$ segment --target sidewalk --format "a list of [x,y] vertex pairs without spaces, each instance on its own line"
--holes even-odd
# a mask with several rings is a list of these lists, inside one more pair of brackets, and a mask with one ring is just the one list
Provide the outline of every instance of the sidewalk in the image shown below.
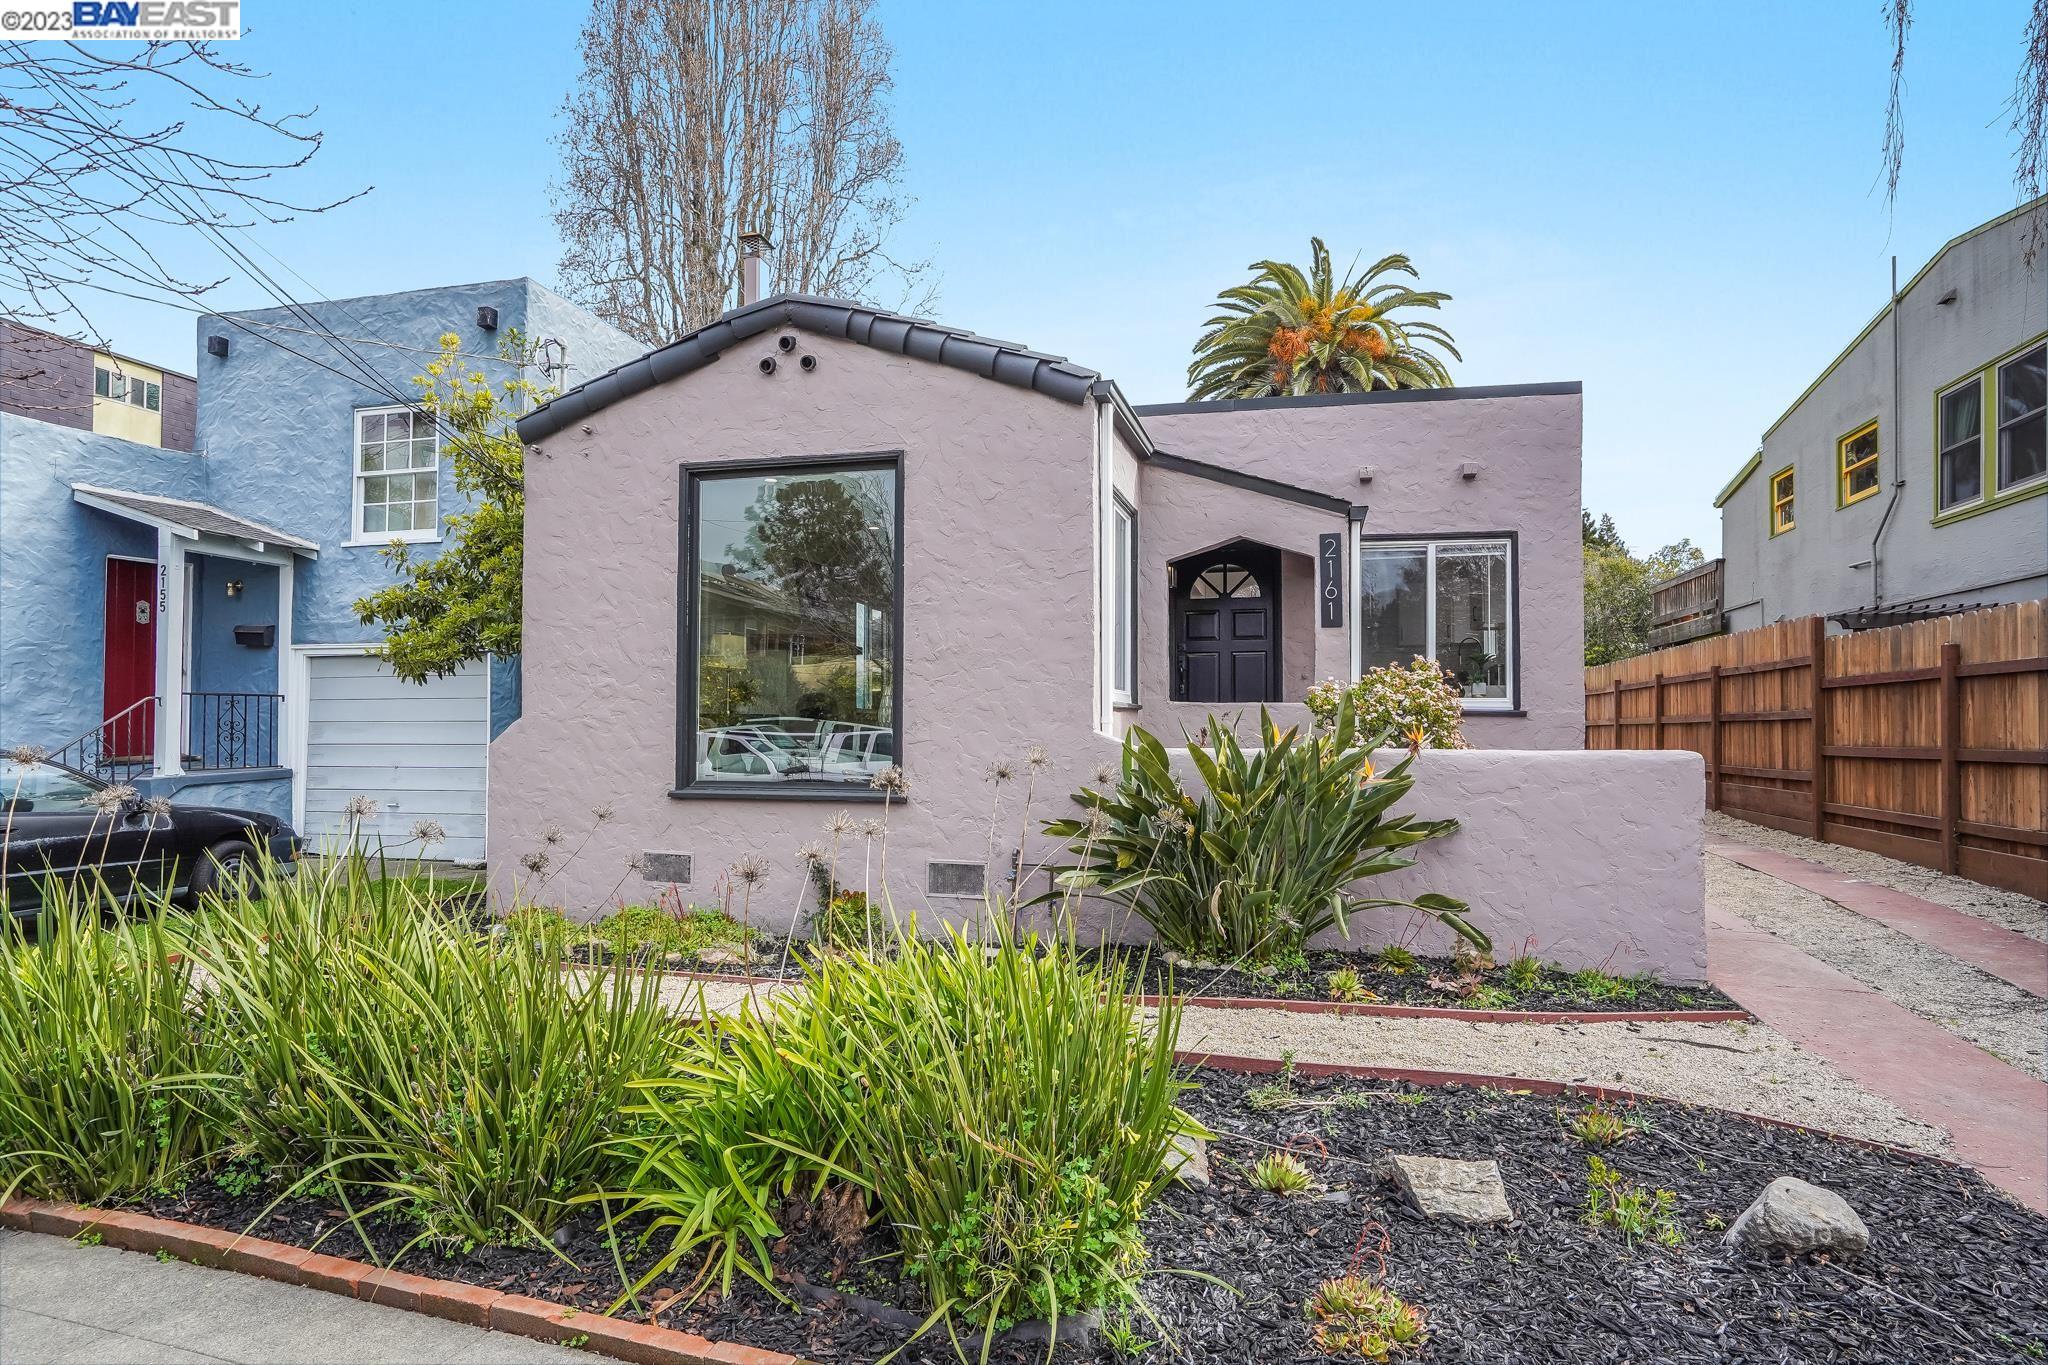
[[199,1365],[214,1362],[259,1365],[587,1365],[589,1354],[260,1278],[214,1270],[107,1247],[88,1247],[47,1235],[0,1230],[0,1360],[9,1365]]

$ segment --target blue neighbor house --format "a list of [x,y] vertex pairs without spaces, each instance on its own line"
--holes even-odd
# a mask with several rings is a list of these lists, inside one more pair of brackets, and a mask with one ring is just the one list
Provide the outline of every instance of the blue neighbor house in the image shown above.
[[447,838],[433,853],[458,862],[484,859],[487,744],[519,711],[518,660],[495,658],[422,686],[400,682],[380,659],[381,635],[358,622],[353,602],[396,578],[382,550],[397,539],[430,556],[464,501],[443,465],[435,425],[406,401],[448,332],[485,374],[509,376],[499,339],[515,327],[535,346],[536,383],[563,390],[641,353],[643,346],[527,278],[200,317],[197,375],[189,376],[0,321],[0,745],[41,744],[68,765],[181,801],[259,809],[288,818],[313,845],[343,833],[352,796],[378,803],[362,834],[398,846],[419,820],[437,821]]

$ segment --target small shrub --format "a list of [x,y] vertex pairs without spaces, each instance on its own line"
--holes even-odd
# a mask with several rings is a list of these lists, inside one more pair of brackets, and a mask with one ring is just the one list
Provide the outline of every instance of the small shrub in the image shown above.
[[809,922],[813,941],[838,950],[884,948],[894,937],[893,929],[879,907],[861,890],[842,889],[812,911]]
[[1587,968],[1572,973],[1569,979],[1571,992],[1582,999],[1593,1002],[1630,1002],[1636,999],[1647,978],[1640,976],[1623,977],[1611,975],[1597,968]]
[[1389,943],[1378,950],[1377,959],[1380,967],[1391,974],[1404,975],[1418,970],[1420,965],[1416,955],[1403,945]]
[[1349,967],[1332,971],[1326,978],[1326,994],[1332,1001],[1353,1003],[1374,1000],[1378,997],[1365,987],[1357,971]]
[[1314,1179],[1306,1165],[1299,1157],[1288,1151],[1268,1152],[1254,1163],[1249,1176],[1250,1182],[1257,1188],[1271,1194],[1284,1197],[1296,1196],[1308,1193],[1314,1188]]
[[1505,970],[1506,985],[1518,993],[1533,992],[1541,987],[1543,980],[1543,968],[1540,960],[1531,955],[1525,954],[1512,959]]
[[1595,1101],[1573,1115],[1566,1125],[1569,1132],[1587,1146],[1604,1147],[1616,1144],[1632,1136],[1645,1126],[1641,1120]]
[[1429,1340],[1424,1313],[1381,1284],[1362,1274],[1353,1273],[1323,1281],[1312,1293],[1305,1307],[1308,1315],[1317,1325],[1313,1334],[1317,1348],[1326,1354],[1356,1356],[1372,1362],[1385,1362],[1423,1346]]
[[1205,788],[1199,799],[1183,790],[1164,744],[1140,727],[1126,733],[1118,779],[1108,791],[1085,788],[1074,798],[1089,814],[1045,824],[1082,862],[1056,870],[1057,885],[1066,892],[1088,891],[1128,906],[1151,925],[1164,945],[1198,959],[1265,963],[1301,954],[1308,939],[1331,927],[1348,933],[1348,914],[1364,908],[1396,906],[1435,918],[1477,946],[1489,946],[1485,936],[1466,921],[1464,902],[1431,892],[1409,900],[1357,896],[1350,888],[1364,878],[1414,865],[1402,850],[1456,831],[1456,820],[1422,821],[1391,809],[1413,786],[1407,756],[1383,773],[1374,770],[1372,749],[1387,737],[1360,730],[1350,700],[1340,702],[1332,726],[1305,735],[1293,726],[1283,730],[1262,707],[1259,747],[1248,752],[1226,726],[1212,717],[1206,743],[1190,737],[1187,753]]
[[1310,688],[1305,701],[1321,727],[1334,727],[1346,702],[1354,709],[1358,730],[1367,735],[1388,735],[1397,743],[1414,748],[1452,749],[1469,747],[1462,734],[1463,701],[1455,680],[1434,662],[1417,656],[1407,665],[1389,665],[1369,670],[1349,686],[1331,678]]
[[1651,1241],[1668,1248],[1678,1247],[1684,1237],[1675,1217],[1675,1193],[1667,1189],[1648,1190],[1636,1185],[1597,1155],[1589,1157],[1588,1190],[1583,1221],[1592,1228],[1612,1228],[1622,1233],[1628,1246],[1640,1241]]

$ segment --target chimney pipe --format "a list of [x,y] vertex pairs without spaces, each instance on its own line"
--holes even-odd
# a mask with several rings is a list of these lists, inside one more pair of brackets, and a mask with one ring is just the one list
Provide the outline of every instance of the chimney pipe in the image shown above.
[[773,250],[773,243],[766,233],[761,231],[745,231],[740,234],[738,241],[741,253],[741,285],[739,306],[745,308],[761,301],[762,295],[761,275],[764,257]]

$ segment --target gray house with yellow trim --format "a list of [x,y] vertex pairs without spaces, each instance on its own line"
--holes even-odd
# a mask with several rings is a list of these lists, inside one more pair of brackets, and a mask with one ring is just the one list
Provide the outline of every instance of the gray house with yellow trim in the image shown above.
[[[2048,369],[2048,197],[1965,232],[1940,249],[1765,433],[1760,448],[1715,499],[1723,518],[1723,612],[1729,632],[1818,613],[1847,630],[1886,625],[1967,607],[2048,597]],[[2029,244],[2042,248],[2029,264]]]

